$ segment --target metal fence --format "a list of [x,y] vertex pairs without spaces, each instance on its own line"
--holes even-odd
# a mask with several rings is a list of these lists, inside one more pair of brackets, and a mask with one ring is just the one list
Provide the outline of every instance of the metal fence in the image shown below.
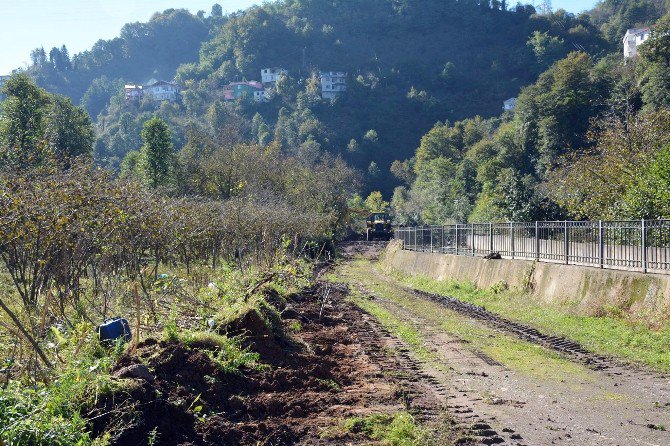
[[499,252],[505,258],[534,260],[648,272],[670,273],[670,220],[638,220],[634,221],[602,221],[580,222],[574,221],[491,223],[412,227],[400,227],[395,229],[395,237],[403,242],[403,249],[417,251],[445,253],[460,255],[481,256]]

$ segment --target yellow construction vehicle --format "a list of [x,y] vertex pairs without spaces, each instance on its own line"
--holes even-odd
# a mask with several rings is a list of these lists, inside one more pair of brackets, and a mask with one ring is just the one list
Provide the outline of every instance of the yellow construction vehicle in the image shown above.
[[371,213],[367,218],[366,223],[367,228],[366,235],[367,241],[380,240],[390,240],[393,236],[393,230],[390,216],[386,213],[383,212]]

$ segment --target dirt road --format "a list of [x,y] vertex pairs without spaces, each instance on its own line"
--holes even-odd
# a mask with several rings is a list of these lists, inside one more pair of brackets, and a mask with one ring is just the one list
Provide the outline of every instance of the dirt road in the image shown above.
[[485,444],[496,442],[515,445],[670,445],[670,394],[670,381],[667,377],[623,365],[587,352],[565,339],[551,338],[531,329],[474,309],[460,308],[458,303],[409,289],[378,269],[374,259],[378,248],[370,250],[361,245],[352,245],[345,249],[349,258],[338,265],[329,279],[347,283],[351,291],[350,298],[388,332],[397,344],[393,347],[406,353],[418,378],[444,395],[449,410],[461,424],[478,423],[478,430],[492,435],[478,439]]

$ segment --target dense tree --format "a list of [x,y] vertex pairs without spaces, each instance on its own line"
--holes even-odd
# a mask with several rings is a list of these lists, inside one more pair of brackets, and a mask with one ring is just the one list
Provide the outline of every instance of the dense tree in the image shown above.
[[142,138],[143,144],[141,150],[141,159],[142,167],[147,183],[151,188],[155,188],[168,185],[174,170],[173,153],[173,148],[171,140],[170,131],[166,123],[159,118],[155,117],[145,123],[142,132]]
[[45,137],[50,153],[63,163],[69,164],[72,159],[83,155],[92,156],[93,144],[95,137],[90,118],[84,109],[73,106],[69,98],[57,96],[51,99],[51,103],[46,117]]
[[0,119],[0,147],[2,164],[10,164],[19,167],[26,167],[32,164],[41,163],[47,155],[42,141],[45,127],[45,118],[49,101],[48,95],[34,84],[27,75],[19,74],[11,77],[4,88],[4,93],[7,97],[2,106],[2,119]]
[[11,77],[3,90],[7,97],[2,104],[0,118],[0,163],[5,166],[24,168],[54,161],[68,167],[72,159],[84,155],[91,155],[95,136],[89,116],[82,108],[73,106],[69,99],[49,94],[35,85],[32,80],[22,73]]

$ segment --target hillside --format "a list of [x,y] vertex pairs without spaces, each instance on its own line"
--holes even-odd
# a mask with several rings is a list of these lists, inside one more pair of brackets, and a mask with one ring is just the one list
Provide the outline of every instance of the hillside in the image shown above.
[[[151,77],[171,78],[177,65],[176,78],[183,87],[183,104],[162,114],[172,122],[177,134],[176,148],[186,143],[183,129],[187,120],[205,116],[220,97],[222,88],[231,81],[259,80],[261,68],[280,66],[289,71],[289,86],[266,105],[225,105],[247,123],[258,112],[272,134],[283,140],[284,150],[295,151],[307,144],[312,151],[322,149],[341,154],[353,165],[368,173],[367,190],[380,189],[389,195],[395,182],[387,173],[392,161],[409,157],[422,136],[437,120],[455,120],[478,115],[489,117],[499,115],[504,100],[517,95],[521,87],[534,81],[547,66],[576,47],[598,55],[608,47],[596,28],[585,19],[561,12],[554,16],[539,16],[530,5],[508,8],[506,2],[485,3],[456,1],[397,1],[381,0],[361,2],[323,0],[307,2],[293,1],[275,2],[217,19],[173,9],[157,15],[147,24],[127,24],[118,40],[101,41],[90,51],[73,57],[73,71],[58,72],[51,67],[34,70],[39,84],[50,90],[70,95],[75,101],[86,95],[83,102],[94,116],[102,102],[125,83],[142,82]],[[322,100],[309,89],[318,87],[308,81],[317,70],[346,71],[348,92],[334,103]],[[112,142],[113,136],[104,131],[97,150],[103,163],[118,167],[125,153],[137,147]],[[143,118],[141,111],[126,108],[118,98],[104,116],[105,130],[119,122],[126,111],[135,119],[129,141],[137,141]],[[281,127],[288,127],[290,135],[281,136]],[[158,46],[162,49],[157,53],[146,50]],[[257,136],[244,131],[246,139]]]

